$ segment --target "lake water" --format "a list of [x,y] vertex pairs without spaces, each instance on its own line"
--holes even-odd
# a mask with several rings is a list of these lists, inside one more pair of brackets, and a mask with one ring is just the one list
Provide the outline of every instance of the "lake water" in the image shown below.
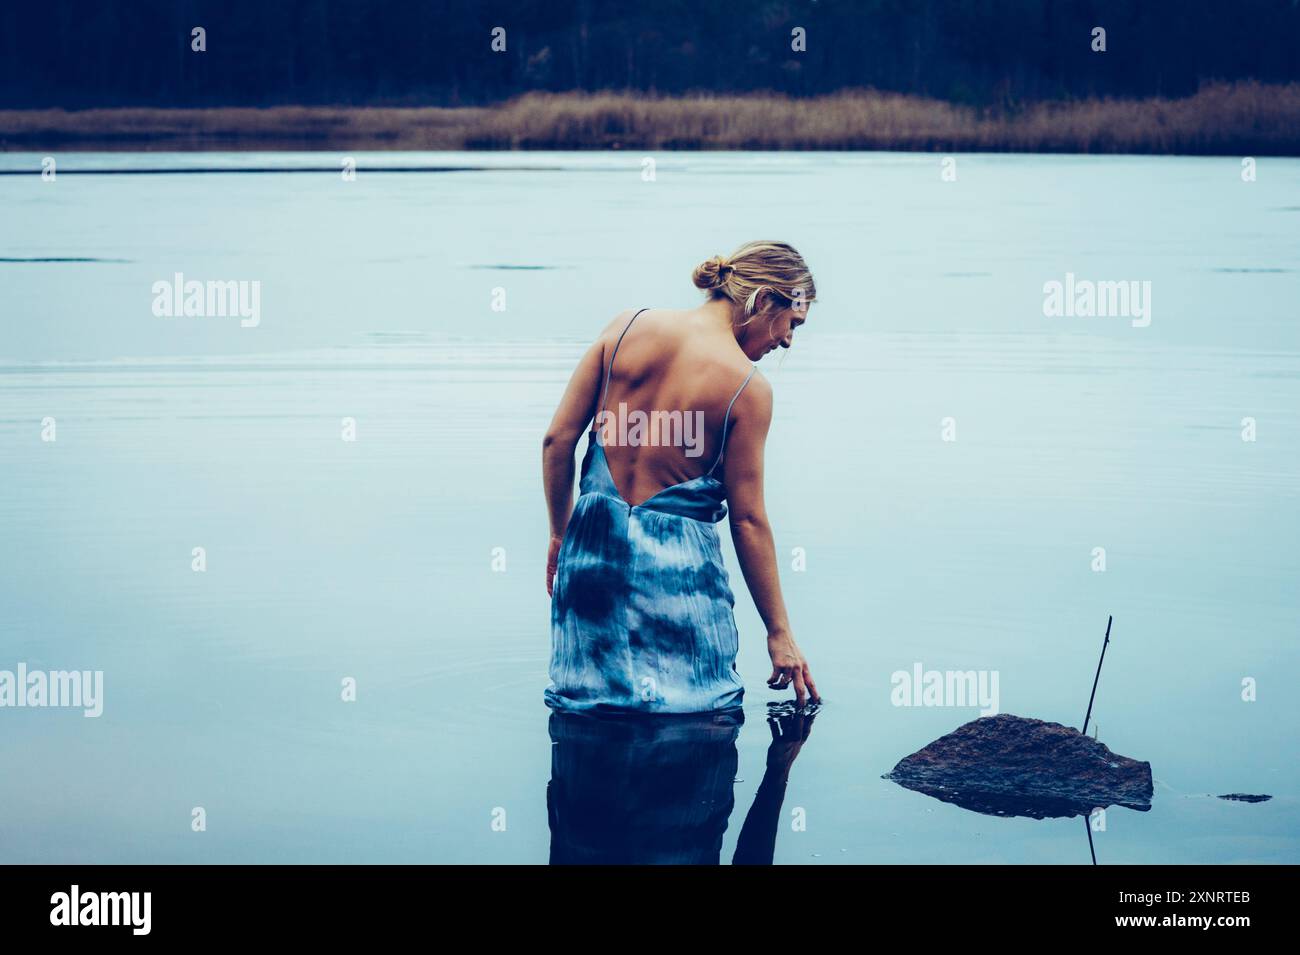
[[[550,730],[543,700],[549,644],[539,440],[579,351],[622,308],[692,304],[691,268],[756,236],[789,240],[807,256],[822,294],[791,350],[762,363],[777,393],[766,486],[792,622],[825,700],[772,815],[776,863],[1090,862],[1085,822],[982,816],[882,780],[898,760],[980,714],[974,706],[894,706],[891,674],[914,669],[997,672],[1001,711],[1079,726],[1110,613],[1116,620],[1092,714],[1102,743],[1152,764],[1156,794],[1149,813],[1113,807],[1093,838],[1098,863],[1300,862],[1297,544],[1300,520],[1300,160],[1259,159],[1257,182],[1242,182],[1240,159],[960,155],[950,182],[938,156],[911,154],[659,154],[651,182],[638,154],[359,155],[356,181],[343,180],[337,155],[58,155],[55,181],[41,180],[39,154],[0,155],[0,208],[0,669],[103,670],[103,716],[56,708],[0,708],[0,862],[546,862],[552,850],[547,783],[563,825],[601,803],[672,836],[699,801],[729,863],[769,758],[767,662],[762,630],[723,533],[735,590],[747,703],[743,723],[648,739]],[[261,282],[257,327],[231,317],[156,317],[152,287],[174,277]],[[1044,283],[1074,280],[1150,282],[1150,320],[1044,315]],[[75,169],[228,168],[209,174],[74,175]],[[379,173],[380,166],[482,166],[478,171]],[[321,172],[243,174],[238,167],[312,167]],[[1273,795],[1257,805],[1210,798],[1232,792]],[[619,779],[650,781],[622,805]]]

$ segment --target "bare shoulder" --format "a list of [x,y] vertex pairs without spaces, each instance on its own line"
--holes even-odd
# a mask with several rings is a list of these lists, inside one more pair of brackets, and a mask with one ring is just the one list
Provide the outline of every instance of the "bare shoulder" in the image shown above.
[[601,341],[618,337],[638,310],[634,309],[627,309],[620,312],[605,325],[598,337]]
[[756,368],[745,390],[762,401],[770,405],[773,399],[774,392],[771,383],[762,372]]
[[737,398],[735,403],[734,412],[756,422],[769,421],[772,414],[774,395],[771,383],[757,368],[746,386]]
[[629,347],[647,349],[653,352],[667,352],[682,347],[689,337],[687,326],[679,320],[680,313],[671,309],[649,308],[638,308],[621,311],[602,331],[599,340],[609,346],[618,341],[625,331],[630,329],[633,333],[629,340]]

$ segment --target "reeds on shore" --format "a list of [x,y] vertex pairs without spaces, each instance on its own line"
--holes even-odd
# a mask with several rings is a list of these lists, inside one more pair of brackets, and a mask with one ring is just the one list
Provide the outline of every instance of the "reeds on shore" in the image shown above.
[[1209,85],[1187,98],[1103,99],[1035,103],[1019,108],[979,109],[911,95],[861,89],[802,99],[773,94],[656,96],[634,93],[529,93],[495,106],[459,108],[317,107],[285,106],[268,108],[33,110],[0,110],[0,150],[399,150],[656,149],[679,150],[912,150],[1185,154],[1300,155],[1300,85],[1248,82]]

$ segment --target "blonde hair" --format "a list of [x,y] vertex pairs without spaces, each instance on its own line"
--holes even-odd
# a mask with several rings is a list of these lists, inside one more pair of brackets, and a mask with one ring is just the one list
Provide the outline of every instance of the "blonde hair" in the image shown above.
[[762,311],[772,307],[789,308],[798,303],[805,307],[815,299],[816,291],[814,280],[802,256],[790,244],[774,241],[752,241],[741,246],[728,257],[714,256],[695,268],[692,279],[694,285],[708,293],[712,299],[725,299],[743,308],[746,323],[759,311],[758,304],[761,295],[766,291],[770,296],[770,302]]

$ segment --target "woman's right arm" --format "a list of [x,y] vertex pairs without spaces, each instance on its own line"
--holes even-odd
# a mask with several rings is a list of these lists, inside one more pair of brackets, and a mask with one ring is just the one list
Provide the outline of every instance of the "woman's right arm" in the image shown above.
[[773,664],[773,672],[768,682],[770,687],[781,690],[792,683],[800,706],[809,698],[815,703],[820,700],[807,663],[794,640],[780,586],[774,542],[764,503],[764,449],[772,412],[772,389],[764,377],[756,373],[734,408],[723,461],[732,536],[745,581],[766,628],[769,653]]
[[550,527],[546,576],[547,592],[551,595],[557,567],[558,555],[572,509],[572,495],[575,472],[574,453],[581,435],[593,419],[605,370],[605,355],[607,344],[616,330],[623,327],[630,312],[624,312],[615,318],[582,356],[572,375],[543,440],[543,482]]

